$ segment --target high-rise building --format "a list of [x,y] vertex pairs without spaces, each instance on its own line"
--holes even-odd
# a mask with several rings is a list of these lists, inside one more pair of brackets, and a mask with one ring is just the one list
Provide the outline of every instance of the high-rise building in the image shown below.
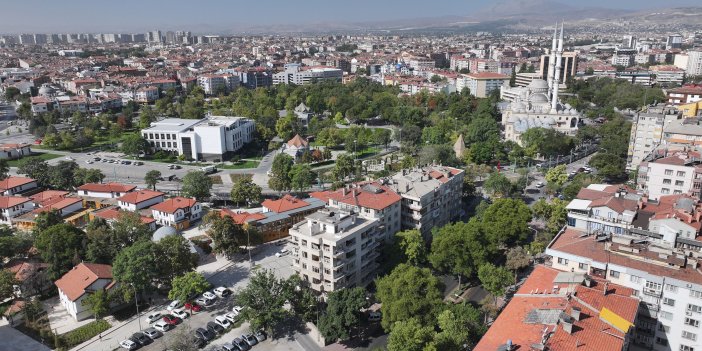
[[146,33],[146,37],[148,42],[151,43],[161,43],[163,40],[162,35],[160,30],[155,30]]
[[686,74],[689,76],[697,76],[702,75],[702,51],[697,50],[695,51],[688,51],[688,60],[686,70]]
[[665,126],[679,117],[676,108],[668,108],[661,106],[649,106],[645,112],[639,112],[634,116],[630,135],[626,170],[636,170],[639,166],[662,142],[663,132]]
[[[575,77],[577,71],[577,67],[578,55],[576,52],[563,52],[562,57],[562,70],[559,76],[559,80],[561,84],[565,84],[568,79]],[[550,62],[550,55],[541,55],[540,68],[541,75],[541,79],[548,81],[548,69]]]
[[683,36],[676,34],[675,35],[671,35],[667,37],[666,45],[666,49],[678,49],[682,47]]
[[624,35],[623,38],[621,45],[624,48],[636,48],[637,40],[635,39],[637,38],[632,35]]

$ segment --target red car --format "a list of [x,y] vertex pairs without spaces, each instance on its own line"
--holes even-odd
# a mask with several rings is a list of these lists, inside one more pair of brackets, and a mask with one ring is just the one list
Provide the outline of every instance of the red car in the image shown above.
[[181,319],[170,314],[168,314],[163,317],[163,320],[167,323],[171,325],[176,325],[181,323],[182,321]]
[[200,312],[202,308],[201,306],[197,304],[192,302],[189,302],[184,305],[184,309],[187,311],[198,312]]

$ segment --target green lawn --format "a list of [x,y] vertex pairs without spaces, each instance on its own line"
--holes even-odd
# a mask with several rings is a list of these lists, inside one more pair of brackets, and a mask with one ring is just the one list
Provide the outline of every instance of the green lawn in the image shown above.
[[219,169],[244,169],[257,168],[260,162],[253,160],[249,160],[245,161],[242,161],[236,164],[231,165],[229,164],[218,164],[217,167]]
[[49,153],[33,153],[32,155],[23,157],[23,158],[15,160],[12,160],[8,161],[8,165],[12,167],[17,167],[21,161],[21,160],[28,159],[38,159],[42,160],[47,161],[52,159],[61,157],[61,155]]

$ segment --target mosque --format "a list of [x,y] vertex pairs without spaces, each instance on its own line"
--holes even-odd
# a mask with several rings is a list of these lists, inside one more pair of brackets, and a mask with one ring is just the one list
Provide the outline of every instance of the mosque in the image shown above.
[[574,136],[577,132],[582,115],[567,103],[563,103],[558,99],[560,86],[559,80],[562,62],[563,44],[563,26],[561,26],[560,36],[557,40],[557,30],[554,31],[551,54],[548,70],[547,80],[537,79],[532,80],[527,87],[512,87],[502,88],[501,97],[510,102],[502,106],[502,124],[504,128],[504,138],[522,145],[520,135],[531,128],[541,128],[552,129],[567,135]]

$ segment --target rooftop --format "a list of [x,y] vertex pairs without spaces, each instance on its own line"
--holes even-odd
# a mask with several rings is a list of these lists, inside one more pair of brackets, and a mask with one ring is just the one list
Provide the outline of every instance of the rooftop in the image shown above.
[[110,265],[87,263],[80,263],[55,282],[55,284],[67,297],[71,301],[75,301],[83,295],[89,286],[99,279],[108,279],[112,280],[112,268]]
[[194,199],[181,197],[173,197],[175,198],[168,199],[162,202],[151,207],[151,209],[157,211],[171,214],[176,212],[177,210],[182,209],[189,208],[195,205],[198,202]]

